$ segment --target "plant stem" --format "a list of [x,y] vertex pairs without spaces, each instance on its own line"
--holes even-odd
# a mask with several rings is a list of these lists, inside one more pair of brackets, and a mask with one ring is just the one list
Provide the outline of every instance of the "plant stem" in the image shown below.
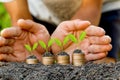
[[64,45],[62,43],[61,48],[61,50],[64,51],[64,46],[63,48]]

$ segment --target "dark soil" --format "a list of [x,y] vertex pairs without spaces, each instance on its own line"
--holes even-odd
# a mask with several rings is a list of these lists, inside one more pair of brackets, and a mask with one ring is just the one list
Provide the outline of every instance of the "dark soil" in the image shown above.
[[89,62],[82,66],[76,67],[72,65],[62,65],[56,64],[49,66],[44,66],[44,65],[40,63],[36,64],[31,64],[10,62],[1,62],[0,65],[0,80],[120,80],[120,62],[107,64],[95,64],[91,62]]
[[78,53],[82,54],[83,53],[80,49],[76,49],[72,52],[74,53]]
[[46,52],[41,56],[46,57],[50,57],[55,56],[50,52]]
[[60,52],[56,55],[61,56],[69,56],[66,52],[62,51],[63,52]]
[[29,56],[28,55],[27,59],[37,59],[37,57],[33,55]]

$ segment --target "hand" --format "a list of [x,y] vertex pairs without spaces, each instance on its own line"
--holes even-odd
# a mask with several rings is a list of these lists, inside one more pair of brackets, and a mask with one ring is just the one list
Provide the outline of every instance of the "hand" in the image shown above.
[[[20,19],[17,23],[19,27],[13,27],[5,29],[1,31],[0,44],[1,48],[0,46],[0,60],[9,61],[24,61],[29,55],[28,51],[25,49],[24,45],[27,44],[33,45],[36,42],[38,42],[38,40],[43,40],[47,45],[48,39],[49,41],[50,36],[48,32],[44,26],[40,24],[34,22],[30,20],[26,20]],[[41,54],[45,52],[44,51],[40,46],[32,53],[40,60],[41,60]]]
[[[81,42],[77,44],[76,44],[72,42],[70,42],[64,46],[64,51],[68,52],[70,54],[70,58],[75,48],[76,49],[77,47],[81,47],[79,48],[85,53],[85,57],[87,61],[91,60],[95,60],[100,59],[106,57],[107,53],[107,52],[111,50],[112,46],[110,45],[111,39],[110,37],[105,35],[105,31],[102,28],[91,25],[90,22],[86,21],[74,20],[70,21],[65,21],[60,24],[54,32],[51,37],[53,38],[57,38],[61,40],[62,42],[63,40],[64,39],[66,35],[70,34],[74,34],[78,39],[79,34],[80,36],[81,31],[85,31],[86,33],[86,38]],[[57,54],[57,52],[61,51],[60,47],[58,47],[55,43],[52,47],[52,49],[53,53]]]

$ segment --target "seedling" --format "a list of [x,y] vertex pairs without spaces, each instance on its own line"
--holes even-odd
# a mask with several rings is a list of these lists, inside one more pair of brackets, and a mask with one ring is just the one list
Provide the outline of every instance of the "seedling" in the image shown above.
[[66,45],[69,40],[69,38],[70,37],[66,36],[63,41],[63,44],[59,39],[55,38],[54,40],[59,47],[61,48],[61,52],[58,53],[57,58],[57,63],[62,65],[66,65],[70,63],[70,58],[68,54],[64,51],[64,47],[62,46]]
[[[73,65],[78,66],[83,65],[85,62],[85,55],[81,50],[79,47],[79,45],[74,51],[72,57],[72,61]],[[79,44],[83,39],[84,41],[84,39],[86,35],[87,34],[83,31],[80,35],[78,39],[75,39],[77,38],[73,35],[71,34],[67,36],[73,41],[73,42]]]
[[54,56],[51,52],[50,53],[48,49],[49,49],[54,41],[55,40],[51,39],[48,41],[48,45],[44,44],[46,43],[41,40],[39,40],[39,43],[42,48],[45,49],[46,52],[42,55],[42,63],[45,65],[49,65],[54,64]]
[[26,62],[26,63],[30,64],[34,64],[38,63],[38,58],[37,60],[36,56],[33,55],[33,51],[37,48],[38,44],[39,43],[34,43],[32,47],[28,44],[25,45],[26,50],[29,52],[30,56],[27,57]]

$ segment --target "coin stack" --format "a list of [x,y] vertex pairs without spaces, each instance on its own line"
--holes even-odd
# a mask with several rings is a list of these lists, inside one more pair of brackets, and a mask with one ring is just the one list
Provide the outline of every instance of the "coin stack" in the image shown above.
[[69,56],[65,55],[60,55],[58,56],[57,57],[57,63],[63,65],[65,65],[70,64],[70,60]]
[[30,56],[26,59],[26,63],[29,64],[36,64],[40,61],[35,57],[37,56],[32,55]]
[[54,64],[54,57],[52,56],[48,56],[50,57],[42,57],[42,63],[45,65],[50,65]]
[[85,64],[86,60],[85,58],[85,54],[80,50],[78,50],[78,49],[74,51],[72,57],[72,64],[75,66],[80,66],[84,64]]

